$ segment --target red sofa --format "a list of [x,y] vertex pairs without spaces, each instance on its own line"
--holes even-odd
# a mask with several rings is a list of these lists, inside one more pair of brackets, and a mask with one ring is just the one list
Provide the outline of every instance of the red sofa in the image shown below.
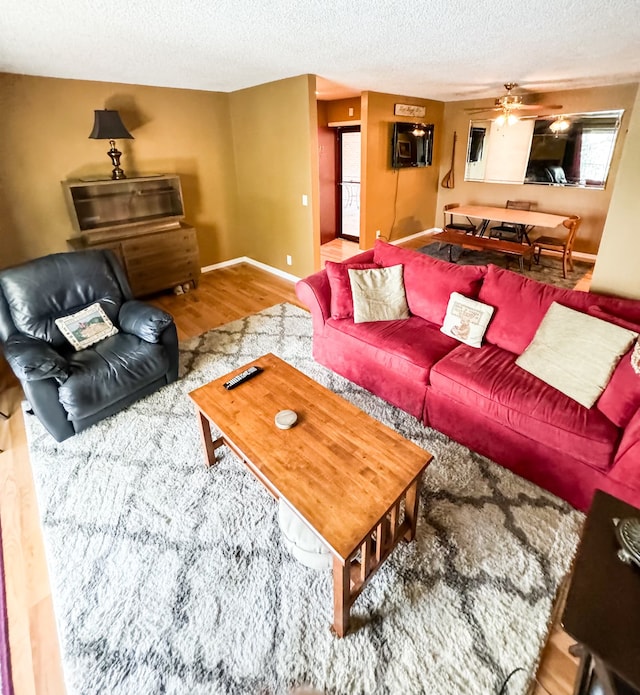
[[[604,393],[592,408],[586,408],[517,366],[514,361],[525,350],[552,301],[640,332],[640,302],[565,289],[534,281],[495,266],[459,266],[430,258],[422,253],[377,241],[375,247],[331,268],[331,283],[326,269],[296,283],[297,295],[311,310],[313,325],[313,356],[317,361],[456,440],[561,497],[580,510],[587,510],[596,487],[640,507],[640,377],[632,370],[629,353],[623,357]],[[356,324],[348,314],[349,298],[335,278],[352,263],[370,267],[403,264],[406,297],[411,315],[410,319]],[[455,291],[495,307],[481,349],[469,347],[440,332],[450,294]],[[331,284],[339,290],[332,294]]]

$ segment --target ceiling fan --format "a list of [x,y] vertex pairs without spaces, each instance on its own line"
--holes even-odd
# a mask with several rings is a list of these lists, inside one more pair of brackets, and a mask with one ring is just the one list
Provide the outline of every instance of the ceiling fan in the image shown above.
[[561,105],[555,105],[536,103],[523,103],[523,96],[511,94],[513,90],[519,85],[516,83],[509,82],[504,84],[506,90],[506,94],[500,97],[496,98],[493,107],[482,107],[470,108],[464,109],[470,113],[480,113],[494,111],[499,113],[496,121],[512,123],[522,118],[533,117],[521,112],[532,110],[551,110],[563,108]]

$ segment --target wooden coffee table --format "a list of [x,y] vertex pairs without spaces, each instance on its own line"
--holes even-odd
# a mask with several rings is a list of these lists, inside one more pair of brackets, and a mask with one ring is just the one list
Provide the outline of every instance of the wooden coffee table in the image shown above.
[[[377,421],[272,354],[268,354],[188,394],[197,407],[207,466],[214,465],[216,448],[226,444],[277,499],[283,497],[297,514],[309,524],[324,541],[333,554],[334,630],[340,638],[348,631],[350,608],[371,577],[401,540],[411,541],[415,535],[418,508],[420,476],[433,456]],[[253,364],[261,366],[265,372],[229,391],[224,389],[223,383]],[[279,430],[274,423],[275,414],[284,409],[294,410],[298,416],[298,423],[289,430]],[[222,433],[212,440],[211,424]]]

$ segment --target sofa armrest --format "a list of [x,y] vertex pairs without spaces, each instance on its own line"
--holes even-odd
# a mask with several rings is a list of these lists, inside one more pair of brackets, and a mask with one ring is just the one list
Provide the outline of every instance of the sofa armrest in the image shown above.
[[295,287],[296,293],[301,302],[307,306],[311,313],[312,317],[314,333],[322,332],[325,323],[330,317],[330,312],[331,292],[327,274],[325,270],[322,270],[297,282]]
[[[301,280],[296,283],[296,293],[298,297],[309,309],[312,315],[314,332],[321,331],[325,323],[331,317],[331,290],[326,271],[322,270],[311,275]],[[346,260],[345,263],[369,263],[373,262],[374,249],[369,249]]]
[[132,334],[149,343],[158,343],[164,330],[173,323],[173,316],[150,304],[135,300],[131,300],[122,304],[119,312],[118,321],[123,332]]
[[635,414],[623,432],[621,440],[614,458],[614,462],[609,474],[609,477],[634,489],[640,489],[640,408]]
[[66,359],[59,354],[52,346],[45,342],[22,334],[13,334],[8,338],[3,347],[5,358],[16,375],[21,381],[38,381],[53,378],[62,383],[69,377],[69,365]]

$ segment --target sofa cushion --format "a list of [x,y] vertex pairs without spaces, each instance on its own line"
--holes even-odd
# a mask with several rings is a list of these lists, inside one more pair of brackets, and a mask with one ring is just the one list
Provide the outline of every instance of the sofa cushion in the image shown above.
[[441,332],[454,338],[472,347],[481,347],[483,337],[493,312],[493,308],[487,305],[454,292],[450,298]]
[[616,368],[608,384],[596,404],[597,409],[620,428],[626,428],[633,416],[640,407],[640,375],[635,372],[631,362],[631,357],[633,350],[629,350],[622,358]]
[[588,409],[515,365],[516,355],[492,345],[485,345],[479,350],[460,344],[456,349],[441,359],[430,371],[431,388],[457,401],[476,408],[506,427],[531,439],[543,441],[548,447],[558,450],[560,458],[563,452],[570,451],[573,457],[591,466],[606,470],[611,464],[620,431],[596,408]]
[[66,411],[70,420],[79,420],[90,416],[112,404],[127,397],[165,375],[169,367],[169,359],[166,351],[162,345],[149,343],[131,334],[119,333],[69,357],[70,376],[59,389],[59,399]]
[[[364,353],[367,358],[374,354],[381,367],[388,368],[394,372],[419,381],[426,385],[432,366],[459,343],[455,340],[442,334],[438,327],[415,316],[405,320],[356,324],[350,320],[339,320],[329,319],[327,325],[339,332],[356,338],[359,342],[358,354]],[[358,355],[353,352],[353,359],[357,361]],[[369,369],[368,358],[366,364]]]
[[403,280],[403,265],[397,265],[381,268],[359,270],[353,269],[348,270],[352,290],[354,323],[399,320],[409,318],[409,314]]
[[[632,356],[638,352],[638,342],[635,346],[624,355],[618,364],[608,384],[596,404],[597,408],[619,427],[625,429],[640,406],[640,377],[632,365]],[[597,305],[593,305],[588,308],[588,314],[622,327],[640,333],[640,318],[636,322],[615,315]],[[628,314],[634,315],[633,311],[624,311]],[[621,307],[611,307],[615,311]]]
[[495,311],[485,337],[487,341],[516,354],[521,354],[532,340],[538,327],[552,302],[556,302],[574,309],[585,311],[595,301],[588,293],[564,289],[555,286],[529,279],[517,273],[489,265],[486,275],[478,296],[479,300],[494,307]]
[[516,364],[587,408],[591,408],[606,387],[618,363],[638,337],[637,333],[581,312],[577,312],[553,301],[531,343],[517,359]]
[[327,260],[325,268],[331,291],[331,303],[330,307],[331,317],[337,319],[349,318],[353,316],[353,302],[351,284],[348,271],[351,269],[361,270],[378,268],[378,264],[372,263],[338,263]]
[[456,292],[472,298],[476,298],[486,270],[486,266],[460,266],[435,259],[410,249],[399,247],[377,240],[374,249],[374,261],[381,266],[389,266],[399,264],[404,265],[404,281],[407,300],[410,312],[438,326],[442,325],[451,293]]
[[587,312],[589,315],[614,324],[621,327],[640,333],[640,319],[635,321],[622,317],[616,315],[608,311],[597,305],[592,305],[588,307]]

